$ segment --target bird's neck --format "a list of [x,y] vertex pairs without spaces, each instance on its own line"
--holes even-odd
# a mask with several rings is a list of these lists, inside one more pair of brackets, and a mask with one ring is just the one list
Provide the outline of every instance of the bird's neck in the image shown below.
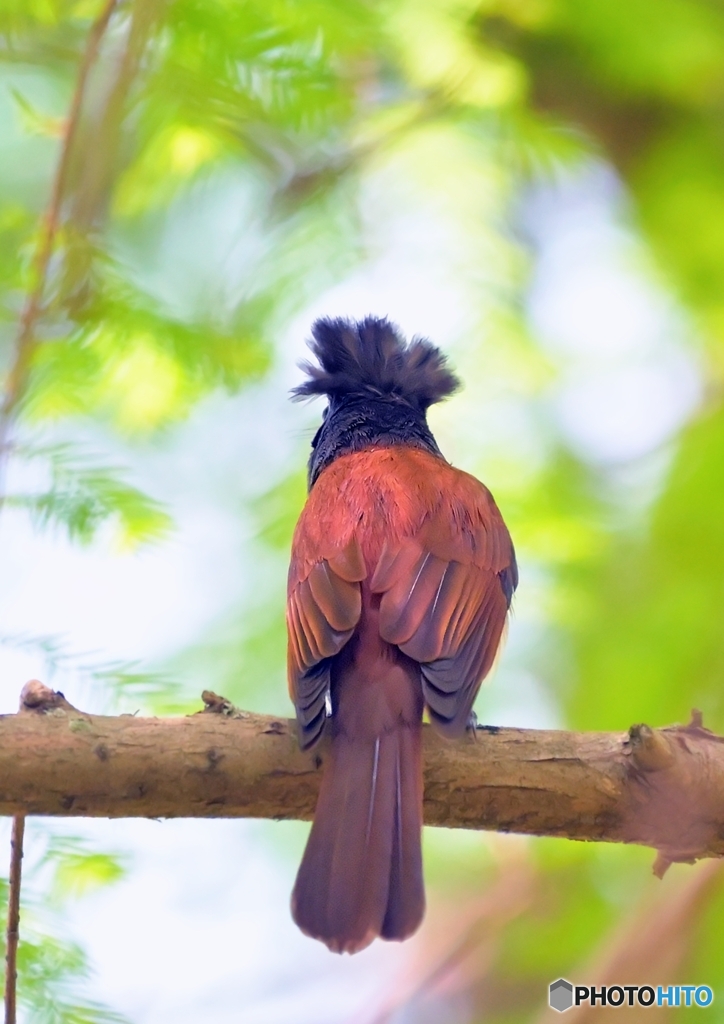
[[427,424],[425,415],[405,402],[394,399],[360,397],[346,399],[342,404],[330,410],[314,441],[309,463],[309,485],[310,489],[322,471],[339,457],[373,447],[407,446],[422,449],[442,458],[442,454]]

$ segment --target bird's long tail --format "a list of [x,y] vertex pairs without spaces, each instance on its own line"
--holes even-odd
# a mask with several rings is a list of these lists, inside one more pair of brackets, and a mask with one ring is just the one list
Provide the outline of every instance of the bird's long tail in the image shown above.
[[422,919],[425,904],[421,850],[422,794],[421,725],[400,723],[375,739],[354,739],[342,732],[334,736],[321,787],[315,818],[292,895],[292,915],[303,932],[324,942],[332,951],[353,953],[364,948],[377,936],[390,940],[402,940],[414,932]]

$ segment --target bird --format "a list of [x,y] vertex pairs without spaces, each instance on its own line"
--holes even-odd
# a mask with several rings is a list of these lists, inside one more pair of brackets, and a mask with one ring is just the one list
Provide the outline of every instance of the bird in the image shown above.
[[428,407],[454,393],[461,386],[440,349],[421,336],[408,341],[388,318],[368,316],[364,319],[324,318],[315,321],[309,346],[317,361],[300,365],[307,378],[291,392],[295,400],[325,395],[327,402],[308,462],[308,496],[293,535],[287,590],[288,680],[302,749],[308,750],[328,735],[316,812],[292,893],[292,916],[302,932],[338,953],[357,953],[377,938],[402,941],[414,933],[424,917],[425,905],[421,844],[423,791],[422,726],[425,712],[433,728],[449,739],[461,738],[473,720],[472,704],[501,644],[518,574],[511,536],[489,490],[473,476],[451,465],[443,456],[427,423]]

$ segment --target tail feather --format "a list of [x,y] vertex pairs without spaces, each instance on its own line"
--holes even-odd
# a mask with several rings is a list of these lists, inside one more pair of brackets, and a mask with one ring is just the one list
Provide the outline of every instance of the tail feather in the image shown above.
[[[390,872],[390,882],[387,907],[380,934],[383,939],[402,939],[413,933],[419,925],[424,913],[424,892],[422,881],[421,821],[422,799],[421,730],[399,730],[395,779],[396,801]],[[405,765],[415,765],[415,771],[406,770]]]
[[420,727],[401,725],[372,741],[352,739],[343,733],[335,736],[325,771],[313,825],[291,898],[294,919],[303,932],[326,943],[332,951],[352,953],[364,948],[376,937],[403,940],[418,927],[424,912],[421,847],[422,795]]

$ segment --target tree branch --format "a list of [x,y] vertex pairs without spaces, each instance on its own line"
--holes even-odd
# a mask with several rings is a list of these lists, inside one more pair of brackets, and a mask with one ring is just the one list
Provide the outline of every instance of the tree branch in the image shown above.
[[[293,721],[242,712],[217,695],[204,692],[205,710],[193,716],[167,719],[86,715],[36,680],[24,687],[19,714],[0,716],[0,813],[118,817],[249,817],[306,820],[312,818],[327,749],[324,744],[310,752],[300,752]],[[646,845],[658,850],[655,872],[662,874],[671,862],[724,856],[724,740],[703,727],[697,712],[688,726],[657,729],[638,724],[625,733],[587,733],[483,727],[458,742],[444,741],[427,726],[424,730],[425,824]]]

